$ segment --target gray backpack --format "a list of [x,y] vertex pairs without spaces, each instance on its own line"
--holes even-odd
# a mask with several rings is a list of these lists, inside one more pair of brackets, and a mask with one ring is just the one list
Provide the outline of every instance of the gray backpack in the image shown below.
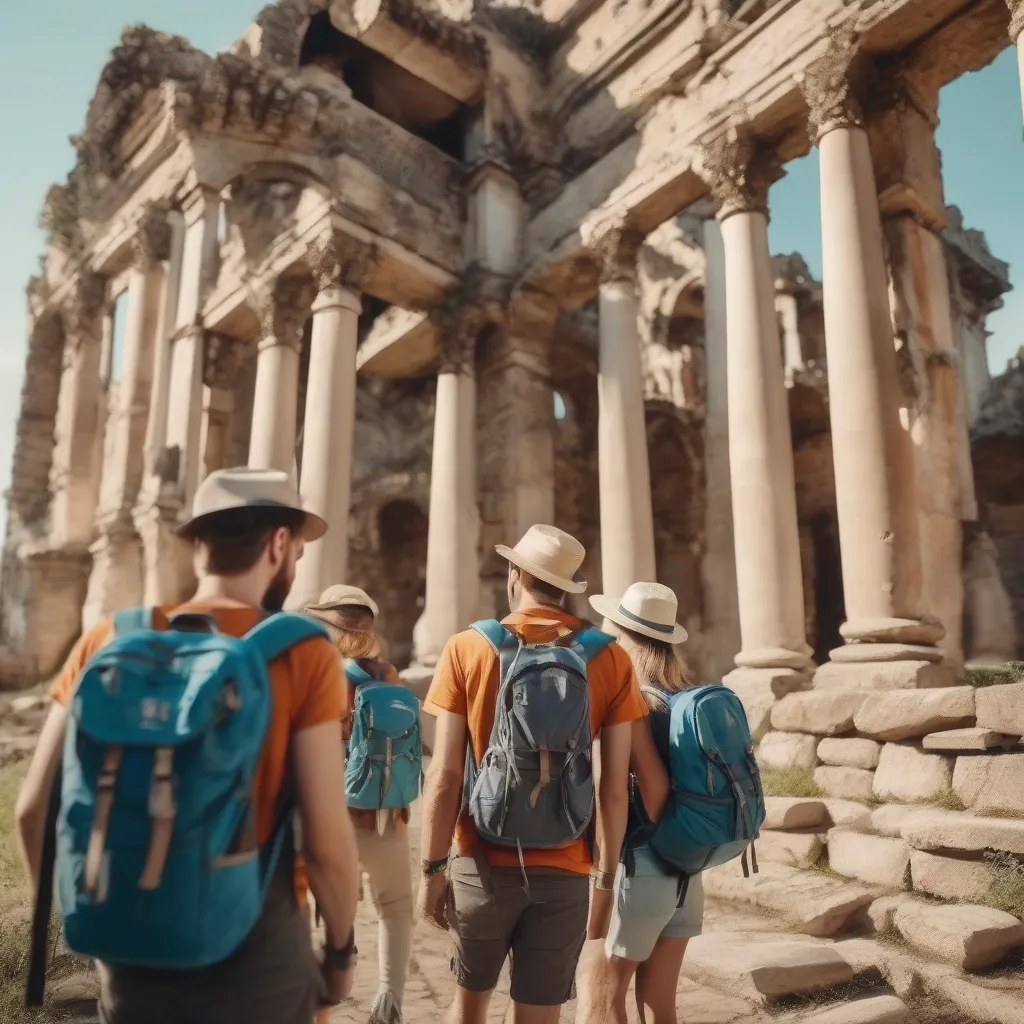
[[558,848],[569,845],[584,834],[593,817],[595,795],[592,764],[592,738],[587,663],[614,639],[592,627],[556,643],[530,644],[495,620],[484,620],[471,626],[495,649],[500,661],[499,687],[494,724],[486,751],[477,765],[470,747],[467,753],[465,803],[480,838],[488,843],[525,850]]

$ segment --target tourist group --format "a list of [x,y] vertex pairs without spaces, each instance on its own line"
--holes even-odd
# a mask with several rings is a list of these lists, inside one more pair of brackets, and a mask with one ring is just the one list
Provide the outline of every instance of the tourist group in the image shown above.
[[[508,563],[508,617],[479,622],[449,639],[423,705],[437,725],[425,778],[418,701],[382,656],[372,596],[340,583],[302,612],[283,611],[305,543],[323,536],[328,524],[306,509],[286,473],[234,468],[213,473],[201,484],[180,535],[194,546],[198,590],[181,607],[123,610],[85,631],[52,688],[53,701],[15,811],[23,855],[37,892],[28,1002],[41,1002],[51,901],[56,896],[68,948],[97,962],[103,1024],[324,1024],[350,993],[358,954],[354,924],[362,872],[379,918],[379,986],[368,1021],[401,1024],[415,913],[450,933],[455,987],[449,1019],[456,1024],[481,1024],[507,958],[516,1024],[553,1024],[575,993],[580,1022],[624,1022],[631,983],[640,1021],[676,1024],[676,991],[688,940],[703,928],[702,870],[735,858],[744,872],[765,811],[744,708],[722,685],[696,685],[676,650],[686,639],[671,589],[639,581],[622,594],[588,599],[608,634],[569,614],[568,597],[585,593],[584,548],[564,531],[542,524],[499,553]],[[409,847],[410,808],[423,793],[419,881]],[[312,936],[322,920],[326,939],[316,954]]]

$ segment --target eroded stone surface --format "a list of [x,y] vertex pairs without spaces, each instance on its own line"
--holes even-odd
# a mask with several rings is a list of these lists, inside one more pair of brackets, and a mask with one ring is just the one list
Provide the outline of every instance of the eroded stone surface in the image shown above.
[[819,759],[823,764],[871,770],[877,767],[882,744],[872,739],[854,737],[846,738],[825,737],[819,742],[817,750]]
[[883,995],[865,999],[861,999],[838,1006],[815,1012],[801,1019],[801,1024],[914,1024],[915,1018],[902,1000],[893,995]]
[[977,713],[977,725],[982,728],[1009,735],[1024,736],[1024,682],[1013,684],[982,687],[977,690],[976,701]]
[[787,832],[762,829],[756,844],[756,849],[759,862],[766,861],[801,868],[811,868],[816,864],[824,848],[824,842],[821,835],[811,832]]
[[855,714],[865,699],[865,694],[842,691],[809,691],[787,695],[774,706],[772,713],[772,724],[775,729],[793,732],[799,732],[830,736],[853,730]]
[[806,734],[775,731],[766,734],[758,746],[756,752],[758,762],[765,767],[774,768],[801,767],[812,768],[817,764],[817,738]]
[[898,803],[883,805],[874,809],[870,815],[870,829],[878,834],[892,838],[903,838],[903,829],[908,823],[916,821],[920,818],[926,818],[935,814],[937,810],[927,807],[913,807]]
[[873,799],[874,772],[860,768],[831,766],[826,765],[815,768],[814,781],[823,793],[831,797],[861,801]]
[[946,900],[961,901],[976,901],[987,895],[995,880],[995,875],[991,868],[983,861],[939,855],[914,849],[911,853],[911,875],[914,889]]
[[923,749],[929,751],[955,753],[970,751],[985,751],[1006,745],[1007,739],[1006,735],[977,726],[959,729],[945,730],[925,735],[922,741]]
[[781,797],[765,797],[766,818],[763,827],[765,829],[804,829],[825,824],[827,816],[827,808],[822,801],[812,799]]
[[953,780],[953,759],[939,755],[926,753],[913,746],[887,743],[883,748],[874,778],[874,796],[880,800],[899,800],[910,803],[917,801],[934,799],[949,791]]
[[858,732],[885,741],[898,741],[925,735],[930,732],[968,724],[975,712],[975,689],[967,686],[930,690],[909,690],[867,694],[854,718]]
[[864,882],[902,890],[910,886],[910,846],[902,840],[856,832],[848,829],[834,828],[828,832],[827,841],[829,865],[838,874]]
[[844,799],[827,798],[823,801],[827,809],[830,823],[834,827],[846,826],[851,827],[858,827],[870,822],[871,812],[870,808],[861,802]]
[[1007,753],[995,755],[963,756],[957,758],[952,778],[953,793],[967,806],[980,813],[992,811],[1007,812],[1024,815],[1024,753]]
[[1024,819],[986,817],[972,813],[929,810],[921,810],[906,816],[900,829],[900,834],[915,849],[932,851],[944,849],[980,853],[986,850],[1004,851],[1024,856]]
[[965,904],[946,906],[933,906],[914,901],[906,901],[895,908],[892,919],[894,926],[908,943],[919,950],[947,961],[962,970],[979,970],[996,964],[1013,950],[1024,944],[1024,923],[1012,915],[989,907]]

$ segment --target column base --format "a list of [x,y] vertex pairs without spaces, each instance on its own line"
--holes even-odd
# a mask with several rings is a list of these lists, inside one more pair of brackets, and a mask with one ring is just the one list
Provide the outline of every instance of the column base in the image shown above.
[[933,619],[880,618],[874,619],[848,620],[840,628],[840,634],[847,643],[867,643],[935,646],[945,636],[945,629],[941,623]]
[[141,539],[132,526],[122,521],[118,521],[103,528],[99,539],[90,548],[93,564],[82,614],[83,628],[88,629],[104,616],[120,608],[141,604],[143,599],[143,556]]
[[872,690],[927,689],[956,685],[956,669],[949,661],[935,660],[888,660],[870,661],[866,660],[850,661],[833,660],[819,667],[814,677],[813,685],[816,690]]
[[743,705],[753,739],[757,742],[770,730],[770,719],[772,708],[778,700],[790,693],[809,689],[811,685],[810,674],[787,668],[762,668],[740,667],[725,676],[721,682],[734,691]]

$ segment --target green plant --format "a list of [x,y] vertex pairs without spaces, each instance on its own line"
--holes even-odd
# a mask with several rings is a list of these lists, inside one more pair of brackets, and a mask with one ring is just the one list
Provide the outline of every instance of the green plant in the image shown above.
[[1016,857],[1008,853],[989,851],[984,855],[993,875],[993,883],[982,901],[990,906],[1024,919],[1024,864]]
[[964,811],[968,807],[952,789],[947,788],[936,796],[919,802],[923,804],[939,807],[946,810],[955,811]]
[[968,667],[965,673],[966,682],[970,685],[976,687],[985,687],[995,685],[1004,685],[1024,681],[1024,661],[1013,661],[1000,665],[991,665]]
[[822,791],[815,782],[813,768],[791,766],[783,768],[775,768],[761,767],[760,774],[765,796],[813,798],[822,795]]

